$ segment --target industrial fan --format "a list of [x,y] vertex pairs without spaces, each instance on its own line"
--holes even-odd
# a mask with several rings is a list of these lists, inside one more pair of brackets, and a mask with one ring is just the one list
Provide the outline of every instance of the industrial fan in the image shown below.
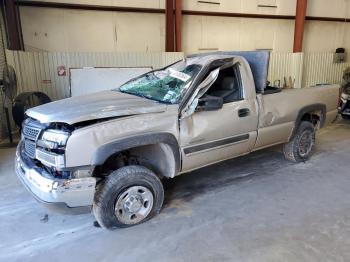
[[9,65],[5,65],[3,71],[3,79],[1,83],[0,84],[2,96],[2,102],[5,114],[6,120],[7,128],[10,144],[10,146],[14,146],[13,141],[11,124],[10,119],[9,110],[12,106],[13,101],[17,93],[17,79],[15,71],[13,67]]

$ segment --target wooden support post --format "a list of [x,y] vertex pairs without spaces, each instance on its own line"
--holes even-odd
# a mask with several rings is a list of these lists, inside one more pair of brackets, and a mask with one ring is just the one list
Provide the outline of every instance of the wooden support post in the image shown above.
[[20,23],[18,6],[15,4],[15,0],[4,0],[3,3],[4,18],[6,31],[7,41],[7,48],[11,50],[24,50],[22,35],[21,27]]
[[166,1],[165,6],[166,26],[166,46],[165,48],[166,52],[174,52],[175,50],[175,41],[174,36],[175,38],[174,13],[174,0],[164,0]]
[[176,52],[181,52],[182,48],[182,0],[175,0],[175,26]]
[[297,0],[296,13],[295,23],[294,42],[293,51],[294,53],[301,52],[302,52],[303,39],[304,31],[305,20],[307,7],[307,0]]

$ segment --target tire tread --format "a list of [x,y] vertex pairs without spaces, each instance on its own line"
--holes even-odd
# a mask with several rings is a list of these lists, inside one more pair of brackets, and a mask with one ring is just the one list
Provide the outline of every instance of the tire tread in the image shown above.
[[116,216],[112,216],[110,208],[108,204],[111,198],[123,191],[124,188],[140,182],[149,186],[154,195],[154,205],[149,215],[142,221],[140,223],[144,222],[159,213],[164,199],[164,190],[162,184],[157,175],[145,167],[141,166],[126,166],[114,171],[106,178],[97,185],[93,205],[93,212],[97,221],[102,228],[111,229],[118,227],[129,227],[137,224],[127,225],[122,223],[117,220]]
[[315,128],[313,124],[311,122],[307,121],[302,121],[299,126],[297,130],[297,131],[293,137],[289,142],[284,144],[283,148],[283,152],[286,159],[288,160],[296,163],[301,162],[305,162],[310,156],[310,155],[306,157],[301,157],[299,154],[298,146],[298,142],[303,131],[307,129],[312,129],[314,134],[315,134]]

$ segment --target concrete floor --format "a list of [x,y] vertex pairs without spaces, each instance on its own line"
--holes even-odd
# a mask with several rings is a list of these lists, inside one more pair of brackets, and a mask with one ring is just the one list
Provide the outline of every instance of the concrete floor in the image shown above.
[[91,214],[79,215],[64,215],[48,212],[29,195],[17,180],[13,171],[14,149],[0,151],[0,261],[252,261],[350,261],[350,123],[340,122],[320,132],[314,156],[307,163],[293,164],[285,161],[281,152],[281,147],[276,147],[199,170],[172,180],[167,190],[166,203],[160,215],[148,222],[132,228],[110,231],[106,231],[93,226],[94,219]]

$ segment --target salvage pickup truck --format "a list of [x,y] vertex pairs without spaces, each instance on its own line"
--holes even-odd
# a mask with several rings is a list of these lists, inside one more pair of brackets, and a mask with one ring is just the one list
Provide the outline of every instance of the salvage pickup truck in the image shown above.
[[284,144],[283,150],[286,159],[296,162],[306,161],[310,157],[315,141],[315,131],[336,119],[339,94],[339,85],[281,90],[266,86],[269,58],[269,52],[219,52],[210,54],[193,55],[162,69],[152,71],[131,80],[114,90],[61,100],[29,109],[22,128],[22,138],[17,148],[15,166],[17,175],[30,192],[42,202],[74,211],[86,207],[92,209],[98,223],[104,228],[110,229],[135,225],[145,221],[160,212],[164,197],[162,178],[170,178],[215,163],[278,144]]

